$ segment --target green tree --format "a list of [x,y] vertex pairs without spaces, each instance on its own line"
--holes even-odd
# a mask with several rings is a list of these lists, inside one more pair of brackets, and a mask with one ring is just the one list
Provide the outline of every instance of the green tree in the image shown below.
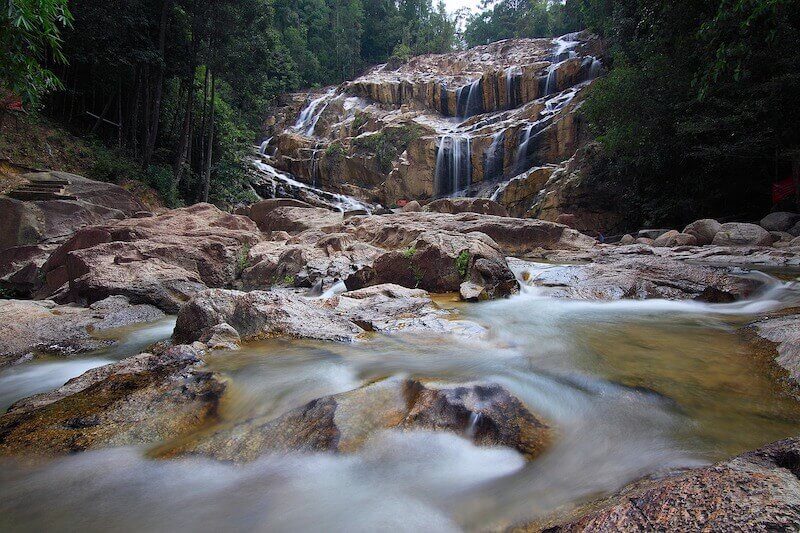
[[72,16],[67,6],[67,0],[6,0],[4,7],[0,14],[0,91],[4,87],[23,98],[28,104],[36,105],[43,94],[61,87],[60,81],[44,64],[48,57],[63,63],[66,59],[61,50],[61,30],[71,24]]

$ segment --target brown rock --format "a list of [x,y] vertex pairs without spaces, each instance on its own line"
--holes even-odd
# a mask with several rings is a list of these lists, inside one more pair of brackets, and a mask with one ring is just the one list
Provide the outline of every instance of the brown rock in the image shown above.
[[59,389],[23,400],[12,406],[0,420],[0,455],[54,455],[112,446],[141,445],[170,439],[194,431],[216,417],[218,404],[225,387],[219,377],[205,369],[197,351],[187,346],[175,346],[159,354],[141,354],[113,364],[93,369],[69,382]]
[[686,234],[693,235],[696,239],[698,245],[703,246],[711,244],[716,234],[722,229],[722,225],[714,219],[701,219],[689,224],[682,232]]
[[455,432],[473,440],[480,445],[514,447],[530,459],[542,452],[550,438],[549,428],[504,389],[496,385],[470,384],[458,386],[426,384],[390,379],[337,395],[320,398],[275,419],[264,417],[253,418],[215,432],[198,443],[189,444],[166,452],[166,456],[190,454],[206,455],[222,460],[238,462],[252,461],[267,453],[298,451],[333,451],[345,453],[357,451],[367,439],[378,431],[391,428],[420,429]]
[[722,225],[720,230],[714,237],[712,244],[719,246],[771,246],[773,241],[772,237],[767,230],[755,224],[741,223],[727,223]]

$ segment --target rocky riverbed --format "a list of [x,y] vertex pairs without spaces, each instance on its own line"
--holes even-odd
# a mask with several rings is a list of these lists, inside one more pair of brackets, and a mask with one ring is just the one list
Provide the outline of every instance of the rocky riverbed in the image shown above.
[[[419,210],[349,215],[291,200],[265,200],[232,215],[207,204],[96,222],[41,245],[26,232],[8,233],[13,257],[3,283],[26,298],[0,300],[0,316],[7,325],[0,335],[0,396],[7,411],[0,418],[0,524],[5,528],[214,529],[221,526],[307,529],[324,522],[338,530],[381,527],[447,530],[470,529],[792,529],[799,526],[796,436],[800,434],[800,403],[797,399],[799,292],[790,272],[799,252],[790,246],[717,242],[702,246],[603,245],[567,225],[508,216],[503,206],[484,200],[443,200]],[[754,268],[785,273],[784,282]],[[29,259],[18,249],[36,247]],[[19,213],[34,207],[20,200]]]

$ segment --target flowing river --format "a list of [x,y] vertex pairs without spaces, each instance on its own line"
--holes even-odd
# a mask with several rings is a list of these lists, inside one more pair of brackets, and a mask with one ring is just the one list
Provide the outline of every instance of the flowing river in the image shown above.
[[[612,491],[641,476],[667,468],[693,466],[720,460],[784,437],[800,434],[800,403],[742,334],[741,327],[764,312],[798,305],[800,298],[795,284],[772,280],[760,294],[737,304],[707,304],[658,300],[597,302],[552,299],[532,288],[504,301],[465,305],[443,296],[437,302],[488,328],[490,336],[479,341],[459,342],[443,337],[376,337],[356,345],[289,340],[269,340],[235,352],[216,352],[208,362],[231,379],[222,415],[229,422],[258,414],[276,416],[321,396],[348,391],[375,380],[407,376],[447,382],[488,381],[501,384],[556,429],[556,440],[544,455],[529,463],[511,449],[478,447],[458,434],[384,430],[351,455],[301,454],[267,456],[241,467],[199,458],[168,460],[152,459],[148,449],[128,448],[89,452],[41,464],[0,462],[0,530],[165,531],[267,530],[271,531],[480,530],[501,527]],[[20,397],[50,388],[91,366],[137,352],[144,345],[168,334],[163,323],[134,333],[112,352],[66,361],[39,362],[0,373],[0,400],[4,406]]]

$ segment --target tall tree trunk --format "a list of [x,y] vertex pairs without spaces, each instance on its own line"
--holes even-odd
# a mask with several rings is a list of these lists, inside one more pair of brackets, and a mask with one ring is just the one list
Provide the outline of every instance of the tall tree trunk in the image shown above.
[[213,70],[211,76],[210,116],[208,123],[208,128],[207,143],[205,159],[205,166],[203,175],[202,202],[208,202],[209,198],[211,170],[212,166],[215,124],[215,78]]
[[[191,139],[192,111],[194,100],[194,87],[193,81],[189,81],[186,99],[186,105],[184,113],[184,119],[177,152],[173,168],[173,185],[177,188],[180,183],[183,176],[184,169],[189,151]],[[193,73],[194,68],[190,69]]]
[[163,0],[159,31],[159,48],[161,63],[158,70],[151,114],[151,121],[146,134],[146,139],[142,163],[145,168],[150,164],[155,147],[160,123],[160,115],[162,100],[165,64],[165,53],[166,35],[169,23],[169,17],[174,0]]

